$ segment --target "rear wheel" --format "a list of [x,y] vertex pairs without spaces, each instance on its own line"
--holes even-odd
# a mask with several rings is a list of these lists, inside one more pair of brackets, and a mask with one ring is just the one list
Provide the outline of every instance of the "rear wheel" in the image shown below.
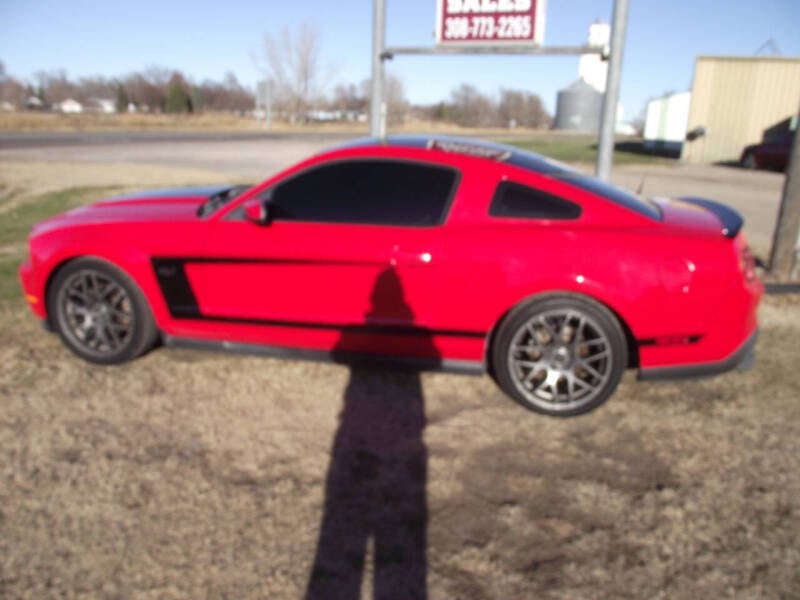
[[109,263],[94,258],[81,258],[70,262],[60,269],[52,283],[48,295],[48,312],[52,324],[64,342],[75,354],[88,361],[100,364],[116,364],[135,358],[151,347],[156,340],[157,330],[145,298],[129,276]]
[[494,376],[502,389],[525,407],[541,413],[557,416],[572,416],[590,411],[605,402],[616,388],[627,364],[627,347],[621,326],[613,314],[600,304],[580,296],[566,295],[553,295],[533,300],[512,311],[498,330],[491,357]]

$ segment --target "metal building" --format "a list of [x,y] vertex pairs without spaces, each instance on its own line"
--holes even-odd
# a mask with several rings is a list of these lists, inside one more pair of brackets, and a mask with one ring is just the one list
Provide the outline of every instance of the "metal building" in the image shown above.
[[599,131],[603,94],[580,78],[569,86],[557,93],[557,99],[555,121],[554,125],[555,129],[594,132]]
[[700,56],[696,60],[687,130],[691,131],[702,126],[706,134],[683,144],[681,159],[688,162],[738,161],[744,146],[759,142],[779,125],[788,122],[798,111],[800,104],[800,58],[764,57],[722,57]]

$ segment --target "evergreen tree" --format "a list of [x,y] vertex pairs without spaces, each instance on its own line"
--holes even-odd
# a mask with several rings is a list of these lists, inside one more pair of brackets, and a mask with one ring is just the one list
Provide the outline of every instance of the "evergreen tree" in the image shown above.
[[166,111],[170,113],[184,113],[190,111],[190,100],[186,90],[185,84],[180,74],[175,72],[169,81],[167,97]]
[[190,95],[189,99],[191,106],[190,112],[197,113],[203,112],[204,105],[204,101],[202,91],[198,86],[193,86]]
[[121,83],[117,83],[116,106],[116,111],[119,113],[124,113],[128,111],[129,100],[128,95],[124,87]]

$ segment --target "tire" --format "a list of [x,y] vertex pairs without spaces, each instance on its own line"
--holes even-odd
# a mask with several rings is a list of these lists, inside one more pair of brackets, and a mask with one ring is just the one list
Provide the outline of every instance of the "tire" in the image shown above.
[[117,364],[131,360],[139,356],[154,345],[158,332],[147,302],[135,282],[124,272],[107,262],[93,258],[79,258],[64,265],[56,274],[48,289],[47,304],[49,320],[67,347],[79,357],[96,364]]
[[750,169],[753,170],[758,168],[758,163],[754,153],[748,150],[743,156],[741,160],[741,166],[746,169]]
[[603,404],[615,390],[628,364],[628,352],[625,335],[618,320],[607,308],[589,298],[568,294],[553,294],[536,298],[517,307],[504,320],[500,326],[491,349],[491,360],[494,377],[503,391],[528,409],[551,416],[568,417],[588,412]]

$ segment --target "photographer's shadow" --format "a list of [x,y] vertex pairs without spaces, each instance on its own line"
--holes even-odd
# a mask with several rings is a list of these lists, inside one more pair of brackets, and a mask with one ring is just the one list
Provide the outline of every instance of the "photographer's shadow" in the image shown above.
[[[352,361],[350,357],[363,341],[363,333],[343,332],[334,353],[335,360],[350,364],[350,373],[326,482],[325,502],[317,549],[306,592],[306,599],[359,599],[366,563],[368,543],[372,539],[373,556],[372,575],[374,599],[413,599],[426,597],[426,538],[428,514],[426,496],[427,452],[423,439],[425,423],[424,400],[418,370],[411,368],[390,371]],[[373,289],[367,322],[388,318],[396,322],[411,322],[412,313],[405,301],[399,276],[391,267],[379,274]],[[417,328],[413,332],[414,345],[424,355],[435,360],[437,354],[429,333]]]

